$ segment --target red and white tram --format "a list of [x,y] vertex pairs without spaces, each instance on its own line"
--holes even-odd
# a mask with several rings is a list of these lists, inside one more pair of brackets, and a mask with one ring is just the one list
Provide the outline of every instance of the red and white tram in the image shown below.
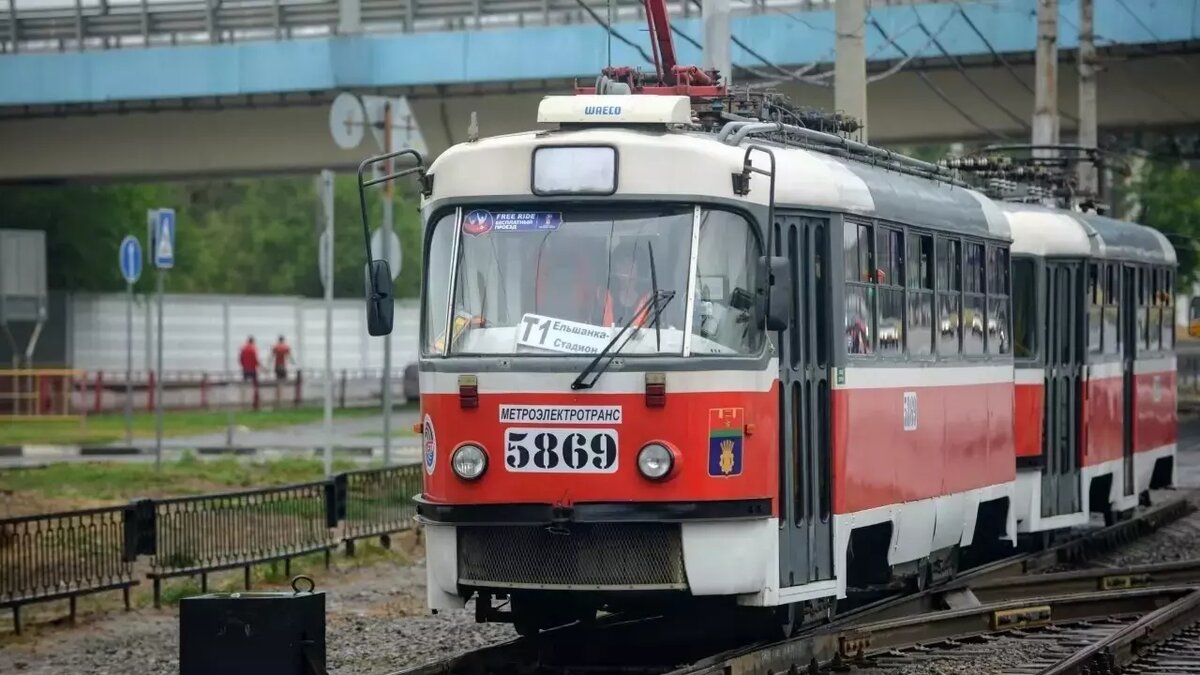
[[1109,520],[1132,509],[1149,490],[1173,484],[1176,424],[1173,282],[1176,254],[1166,238],[1153,229],[1100,216],[1053,210],[1031,205],[1006,203],[1002,205],[1013,232],[1013,256],[1017,419],[1023,422],[1016,429],[1017,487],[1015,508],[1019,532],[1043,532],[1084,523],[1096,511]]
[[[417,506],[427,534],[428,602],[432,610],[461,607],[474,596],[480,620],[512,620],[522,632],[595,615],[596,610],[709,602],[754,607],[787,623],[825,611],[850,588],[909,581],[917,585],[953,573],[960,551],[974,544],[1013,546],[1019,532],[1042,532],[1082,522],[1091,510],[1119,514],[1149,488],[1171,483],[1174,446],[1174,367],[1169,299],[1175,254],[1165,239],[1140,226],[1098,217],[995,202],[976,191],[923,175],[934,167],[890,156],[872,163],[821,142],[824,137],[776,123],[731,121],[716,133],[698,129],[686,96],[547,96],[538,120],[559,128],[456,144],[422,172],[424,239],[420,373],[425,484]],[[374,333],[390,330],[387,279],[376,260],[369,304]]]

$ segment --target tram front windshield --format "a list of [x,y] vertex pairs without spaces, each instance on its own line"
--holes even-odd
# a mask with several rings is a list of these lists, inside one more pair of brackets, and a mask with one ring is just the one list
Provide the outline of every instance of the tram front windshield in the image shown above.
[[[753,316],[753,301],[760,248],[748,222],[738,214],[715,210],[699,210],[695,284],[689,285],[696,208],[684,206],[652,208],[525,210],[482,206],[461,209],[461,224],[453,212],[433,221],[425,288],[425,336],[422,344],[426,355],[497,354],[550,356],[598,354],[626,323],[634,334],[621,350],[621,355],[682,354],[688,333],[691,354],[758,354],[764,337]],[[655,296],[659,298],[657,315],[653,312]],[[692,309],[691,325],[687,324],[689,304]]]

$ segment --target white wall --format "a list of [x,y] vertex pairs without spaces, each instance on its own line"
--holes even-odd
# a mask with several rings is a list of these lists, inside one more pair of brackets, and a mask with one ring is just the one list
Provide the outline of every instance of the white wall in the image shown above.
[[[238,353],[247,336],[254,335],[262,361],[267,362],[271,346],[281,334],[285,336],[300,367],[314,370],[324,368],[325,301],[286,296],[233,296],[168,294],[164,298],[163,323],[164,371],[236,371]],[[87,370],[124,371],[126,356],[126,296],[122,294],[74,294],[68,303],[69,358],[73,367]],[[364,301],[355,299],[334,300],[333,323],[333,362],[335,370],[367,370],[383,368],[383,339],[367,335]],[[135,296],[132,342],[134,371],[146,371],[155,367],[156,309],[152,296]],[[393,368],[399,369],[416,360],[417,334],[419,322],[418,305],[415,300],[397,301],[392,347]]]

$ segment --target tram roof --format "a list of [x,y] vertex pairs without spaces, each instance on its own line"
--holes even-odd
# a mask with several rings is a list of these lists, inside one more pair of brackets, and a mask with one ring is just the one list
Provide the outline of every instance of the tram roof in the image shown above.
[[998,202],[999,206],[1011,224],[1013,240],[1012,252],[1042,256],[1088,257],[1165,265],[1176,265],[1176,255],[1174,249],[1162,234],[1151,228],[1135,223],[1093,214],[1073,212],[1032,204]]
[[[766,177],[752,174],[750,194],[741,197],[733,193],[731,175],[740,172],[749,145],[770,147],[776,158],[776,207],[825,209],[967,234],[1008,239],[1010,225],[994,202],[974,190],[893,171],[886,168],[810,149],[779,145],[751,136],[738,147],[719,141],[710,133],[607,127],[517,133],[458,144],[441,154],[432,164],[433,191],[427,203],[473,198],[524,197],[537,201],[531,186],[533,148],[544,146],[607,145],[617,149],[617,198],[678,196],[685,198],[716,196],[765,206],[769,199]],[[766,153],[754,152],[749,156],[754,167],[770,168]]]

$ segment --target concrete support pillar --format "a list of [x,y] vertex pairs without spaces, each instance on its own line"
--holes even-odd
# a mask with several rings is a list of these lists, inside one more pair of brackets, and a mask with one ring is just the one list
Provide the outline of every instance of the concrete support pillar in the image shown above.
[[[731,0],[702,0],[702,17],[704,33],[703,65],[705,69],[717,69],[726,85],[732,84],[731,38]],[[685,2],[684,7],[690,6]]]
[[866,62],[865,41],[866,0],[839,0],[835,5],[836,51],[834,82],[835,110],[858,120],[862,123],[861,135],[864,142],[868,139]]
[[1032,125],[1032,144],[1037,145],[1050,145],[1059,143],[1059,120],[1057,104],[1057,20],[1058,4],[1057,0],[1038,0],[1037,9],[1037,39],[1035,59],[1035,106]]
[[[1098,146],[1098,111],[1096,77],[1096,54],[1094,42],[1093,0],[1080,0],[1080,13],[1078,62],[1079,78],[1079,116],[1078,145],[1094,148]],[[1083,195],[1093,197],[1097,195],[1099,190],[1099,180],[1097,168],[1094,164],[1081,163],[1079,167],[1078,182],[1079,192]]]
[[361,0],[338,0],[339,18],[337,33],[343,35],[360,33],[362,29],[361,18]]

